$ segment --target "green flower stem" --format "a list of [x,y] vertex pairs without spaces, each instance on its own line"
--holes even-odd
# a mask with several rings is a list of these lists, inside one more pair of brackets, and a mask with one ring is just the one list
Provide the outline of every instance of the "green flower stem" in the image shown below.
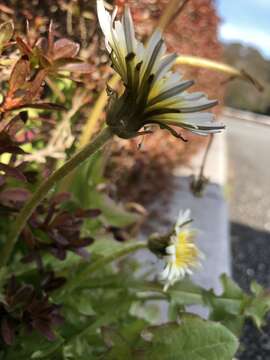
[[[62,289],[60,297],[61,295],[65,296],[66,292],[70,292],[81,284],[88,279],[90,274],[95,272],[101,268],[118,259],[119,258],[129,254],[135,252],[140,249],[144,249],[148,248],[148,244],[145,242],[135,242],[131,244],[125,245],[120,249],[109,255],[90,263],[85,269],[74,277],[69,281],[67,282],[66,286]],[[59,300],[58,298],[57,296],[57,300]]]
[[18,238],[19,235],[25,226],[28,220],[36,208],[42,201],[59,180],[63,179],[65,176],[71,172],[90,156],[100,149],[108,140],[112,138],[113,134],[110,129],[111,128],[106,127],[100,132],[94,140],[87,145],[80,151],[76,154],[61,167],[54,172],[48,179],[44,180],[30,199],[25,205],[22,209],[17,218],[14,225],[10,235],[1,253],[0,263],[0,267],[5,266],[8,262]]

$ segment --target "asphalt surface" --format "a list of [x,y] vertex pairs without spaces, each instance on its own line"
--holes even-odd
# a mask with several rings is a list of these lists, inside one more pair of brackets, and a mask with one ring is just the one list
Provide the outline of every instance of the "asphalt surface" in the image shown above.
[[[270,287],[270,126],[263,125],[225,117],[223,120],[227,126],[228,151],[229,159],[229,185],[228,189],[230,209],[233,267],[233,277],[243,289],[248,290],[250,283],[254,279],[266,287]],[[237,357],[240,360],[270,360],[270,317],[269,315],[266,324],[260,333],[251,322],[247,322],[242,339],[242,350]]]

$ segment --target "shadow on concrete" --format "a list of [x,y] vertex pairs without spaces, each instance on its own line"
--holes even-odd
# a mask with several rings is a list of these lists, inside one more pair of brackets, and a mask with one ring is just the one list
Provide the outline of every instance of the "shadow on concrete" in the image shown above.
[[270,287],[270,232],[253,228],[247,225],[232,222],[231,225],[232,253],[233,257],[233,275],[242,288],[248,291],[250,282],[254,279],[266,287]]

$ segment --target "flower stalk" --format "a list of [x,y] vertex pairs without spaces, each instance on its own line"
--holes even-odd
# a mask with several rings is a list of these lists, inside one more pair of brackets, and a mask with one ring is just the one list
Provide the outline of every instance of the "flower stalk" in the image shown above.
[[75,289],[78,285],[82,284],[86,279],[88,279],[91,274],[113,262],[122,257],[135,252],[141,249],[147,249],[149,245],[145,242],[133,242],[135,243],[128,244],[117,251],[107,256],[101,258],[94,262],[89,263],[81,273],[77,274],[74,278],[69,281],[63,289],[64,291],[61,293],[65,295],[68,292],[70,292]]
[[96,138],[76,154],[61,167],[51,174],[48,179],[44,180],[30,199],[25,205],[22,209],[17,218],[14,225],[10,235],[2,251],[2,255],[0,261],[0,267],[5,266],[8,262],[18,238],[18,237],[25,226],[28,220],[33,213],[36,208],[42,201],[46,196],[50,190],[54,187],[56,183],[62,179],[80,165],[84,161],[101,148],[108,140],[112,138],[113,134],[110,129],[111,128],[106,127],[98,134]]
[[169,24],[171,24],[175,19],[183,10],[187,4],[189,0],[171,0],[168,4],[166,9],[163,15],[160,19],[158,23],[158,28],[163,32],[165,31]]

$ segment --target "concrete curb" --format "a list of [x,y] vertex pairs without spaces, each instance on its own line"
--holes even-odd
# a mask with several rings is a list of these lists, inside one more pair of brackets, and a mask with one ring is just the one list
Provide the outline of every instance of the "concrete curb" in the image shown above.
[[[228,205],[224,197],[224,187],[227,181],[227,156],[226,133],[215,135],[209,154],[205,168],[204,174],[210,181],[202,198],[195,197],[190,193],[189,188],[190,182],[188,178],[184,179],[182,175],[186,176],[199,173],[203,152],[194,157],[189,168],[180,168],[175,170],[175,175],[178,179],[179,186],[176,192],[175,200],[172,205],[175,210],[180,206],[183,208],[190,208],[194,219],[194,225],[199,231],[197,243],[205,257],[202,270],[193,274],[193,281],[207,289],[213,288],[218,294],[222,290],[219,278],[221,274],[225,273],[231,276],[231,253]],[[208,315],[207,310],[196,306],[190,309],[204,317]]]
[[224,187],[227,181],[227,159],[226,132],[215,135],[206,164],[204,174],[210,181],[202,198],[195,197],[190,193],[189,188],[190,182],[188,176],[194,174],[198,174],[203,156],[203,151],[194,157],[188,168],[179,168],[175,170],[174,174],[176,178],[176,189],[175,198],[172,204],[173,212],[177,212],[178,208],[190,208],[194,219],[194,226],[199,229],[198,244],[206,257],[203,266],[203,270],[194,275],[194,280],[205,288],[213,288],[218,292],[221,290],[219,280],[219,276],[223,273],[231,274],[231,258],[229,228],[229,221],[228,206],[224,196]]
[[[152,207],[152,210],[160,212],[163,201],[168,204],[163,212],[165,221],[161,224],[157,221],[153,221],[151,225],[159,233],[165,232],[174,224],[180,209],[190,209],[194,220],[194,228],[198,229],[198,235],[197,244],[205,256],[202,269],[193,275],[193,281],[207,289],[213,288],[219,294],[221,290],[219,278],[221,274],[225,273],[231,276],[231,251],[230,246],[229,223],[228,205],[224,197],[224,189],[227,179],[227,160],[226,133],[215,135],[206,165],[205,170],[205,174],[210,181],[202,198],[195,197],[190,191],[190,176],[199,173],[201,162],[203,155],[203,150],[194,157],[188,167],[181,167],[174,170],[174,189],[173,193],[169,199],[162,199],[162,195]],[[147,264],[156,260],[148,254],[150,252],[138,254],[140,260]],[[207,317],[207,311],[196,306],[189,309],[191,311],[197,313],[203,317]],[[166,308],[161,305],[162,313],[162,320],[166,322]]]

